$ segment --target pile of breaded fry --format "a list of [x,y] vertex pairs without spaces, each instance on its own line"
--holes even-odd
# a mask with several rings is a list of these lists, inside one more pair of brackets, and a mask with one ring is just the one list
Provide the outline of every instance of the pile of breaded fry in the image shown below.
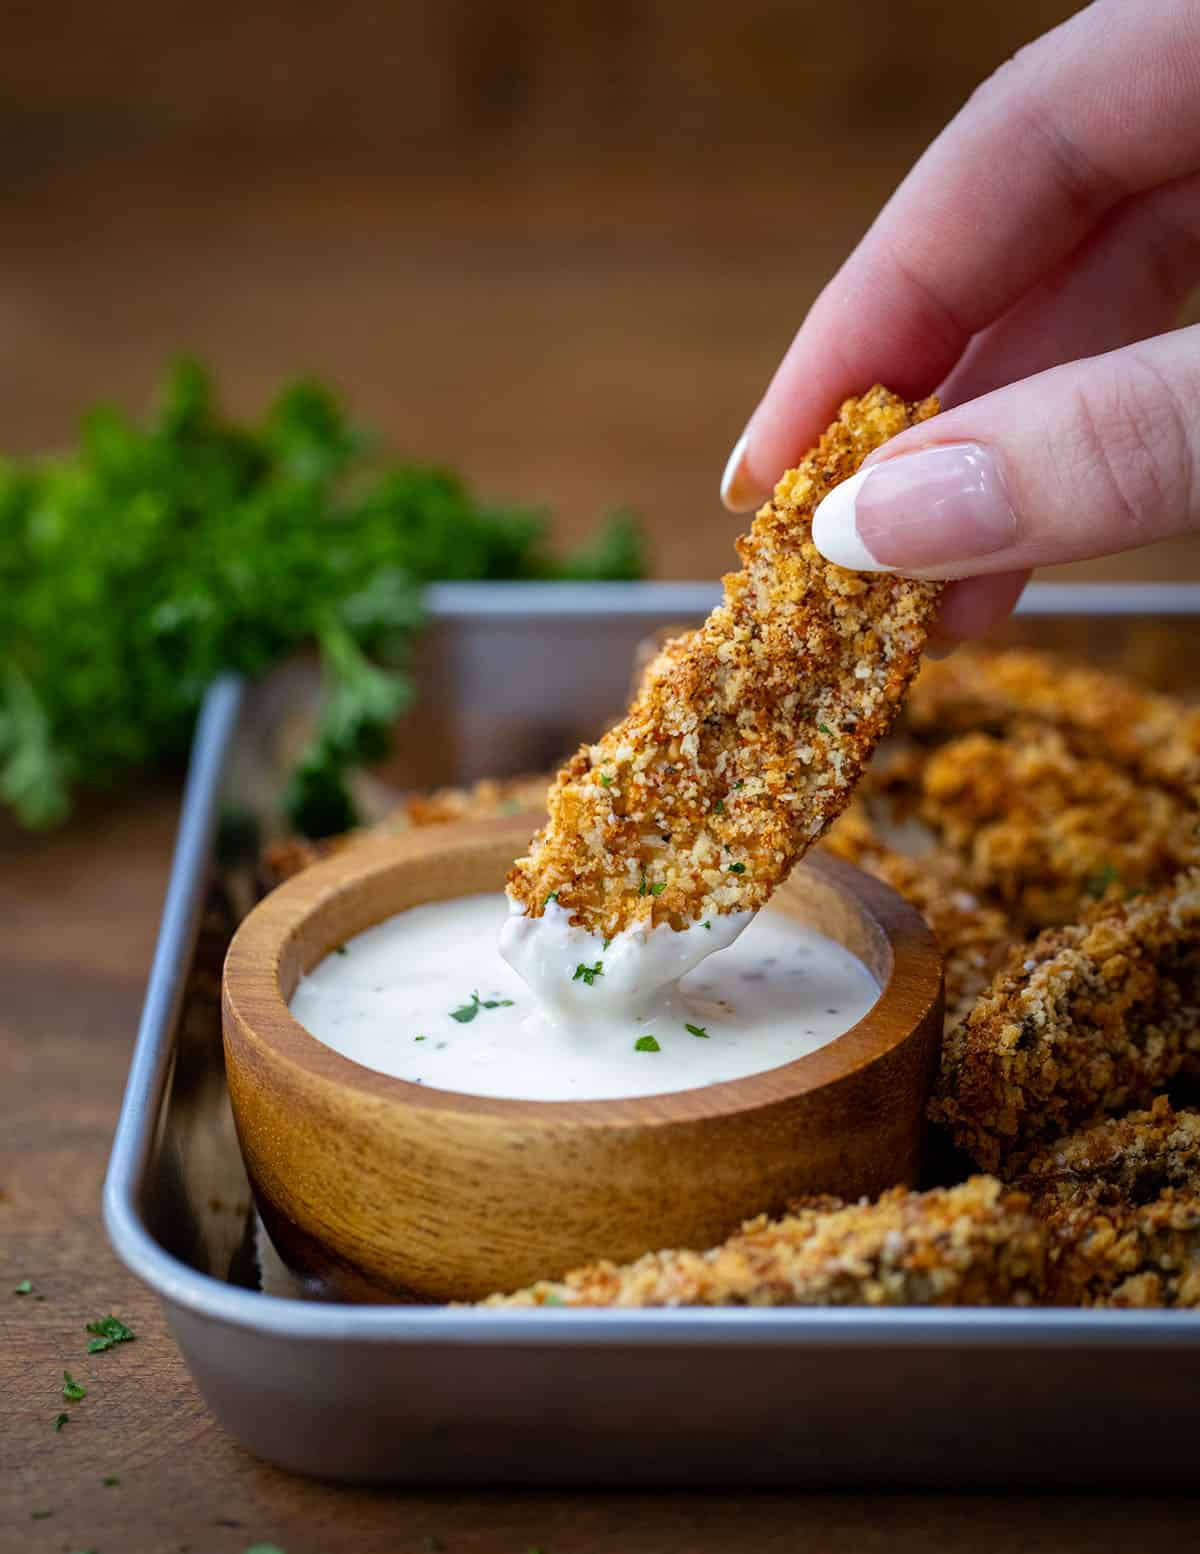
[[[744,568],[725,580],[725,601],[702,628],[674,639],[651,661],[625,720],[566,765],[550,787],[548,821],[510,877],[510,889],[534,916],[550,891],[586,926],[609,934],[640,918],[682,926],[707,912],[758,907],[815,840],[890,884],[924,914],[946,958],[947,1026],[930,1119],[955,1149],[964,1181],[919,1192],[897,1187],[874,1202],[806,1201],[778,1220],[755,1219],[716,1249],[653,1252],[627,1267],[601,1263],[490,1302],[499,1305],[607,1306],[848,1304],[1200,1306],[1200,1111],[1185,1104],[1200,1071],[1200,710],[1113,676],[1025,650],[973,650],[923,667],[899,713],[937,607],[937,586],[833,569],[811,547],[811,512],[823,494],[891,434],[933,411],[877,391],[848,404],[821,444],[787,476],[739,546]],[[545,805],[544,777],[408,801],[387,826],[439,823]],[[267,856],[268,884],[306,864],[315,850],[294,843]]]

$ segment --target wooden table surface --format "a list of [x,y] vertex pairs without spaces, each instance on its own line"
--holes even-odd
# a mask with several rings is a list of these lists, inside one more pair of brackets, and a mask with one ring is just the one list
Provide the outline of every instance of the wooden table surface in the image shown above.
[[[387,6],[162,7],[140,0],[116,28],[107,8],[17,7],[15,44],[0,53],[0,164],[5,170],[5,238],[0,250],[0,436],[7,451],[63,445],[83,407],[101,394],[140,407],[168,354],[189,346],[213,361],[237,410],[255,412],[281,375],[316,369],[343,384],[356,410],[407,453],[454,463],[490,494],[550,503],[566,537],[577,537],[607,505],[630,502],[646,514],[661,576],[712,576],[729,562],[736,525],[716,503],[715,482],[727,449],[803,310],[942,118],[1007,50],[1073,8],[1070,0],[1029,0],[1003,7],[868,5],[870,21],[847,29],[837,8],[715,1],[642,7],[400,6],[391,47],[373,43],[365,22]],[[163,781],[37,841],[0,831],[0,1554],[236,1554],[262,1540],[295,1554],[415,1554],[434,1539],[451,1554],[754,1551],[1047,1554],[1189,1546],[1190,1502],[1148,1498],[563,1493],[392,1493],[339,1490],[292,1479],[249,1458],[212,1422],[179,1358],[155,1302],[112,1258],[99,1221],[100,1191],[165,886],[178,791]],[[1200,540],[1097,566],[1102,575],[1200,576]],[[437,36],[453,22],[470,46],[467,66],[433,75],[411,32],[417,11]],[[83,1324],[112,1310],[132,1325],[137,1341],[89,1359]],[[547,38],[544,57],[483,69],[510,38]],[[89,1388],[56,1434],[64,1367]],[[355,56],[342,96],[324,97],[338,48]],[[357,113],[355,135],[333,153],[320,134]],[[787,93],[759,90],[790,49]],[[501,18],[477,38],[472,16]],[[310,36],[326,8],[330,36]],[[28,1277],[37,1295],[8,1293]]]
[[[1160,1542],[1188,1548],[1195,1502],[1162,1498],[930,1495],[664,1493],[390,1492],[339,1489],[298,1480],[261,1464],[236,1446],[209,1416],[173,1344],[156,1301],[115,1261],[99,1222],[101,1186],[165,886],[178,797],[166,781],[118,804],[98,808],[60,834],[35,841],[0,831],[0,1053],[4,1074],[0,1105],[0,1554],[183,1554],[236,1554],[263,1540],[296,1554],[418,1554],[432,1537],[450,1554],[563,1554],[794,1550],[825,1554],[897,1554],[943,1548],[958,1554],[1135,1554]],[[137,1341],[89,1358],[84,1323],[113,1311],[136,1331]],[[64,1367],[89,1390],[84,1402],[64,1406],[60,1395]],[[65,1406],[72,1417],[58,1434],[52,1422]],[[37,1295],[9,1293],[28,1277]]]

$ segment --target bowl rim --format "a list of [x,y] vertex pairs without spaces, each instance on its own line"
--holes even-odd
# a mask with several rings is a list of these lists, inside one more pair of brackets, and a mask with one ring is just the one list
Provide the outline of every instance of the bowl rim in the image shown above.
[[[222,974],[222,1016],[228,1060],[231,1022],[240,1038],[313,1081],[366,1098],[434,1113],[581,1127],[641,1127],[649,1123],[691,1123],[733,1116],[828,1087],[891,1055],[923,1026],[943,993],[942,960],[932,933],[918,911],[890,887],[845,860],[812,850],[797,864],[794,874],[807,870],[853,905],[882,937],[889,960],[878,999],[860,1020],[826,1044],[785,1064],[717,1083],[641,1096],[553,1101],[476,1095],[420,1084],[372,1069],[325,1045],[292,1015],[281,984],[281,958],[301,926],[350,889],[360,892],[397,869],[464,851],[523,850],[537,817],[520,815],[431,826],[353,843],[286,880],[250,909],[230,943]],[[453,899],[453,893],[430,894],[427,901]]]

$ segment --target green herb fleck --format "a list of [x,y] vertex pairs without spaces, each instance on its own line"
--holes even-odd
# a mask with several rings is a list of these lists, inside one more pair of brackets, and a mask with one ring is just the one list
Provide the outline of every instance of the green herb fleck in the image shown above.
[[705,920],[702,925],[706,930],[711,931],[711,920]]
[[1111,865],[1107,865],[1095,874],[1085,879],[1083,888],[1088,895],[1098,899],[1105,895],[1110,885],[1119,881],[1119,871]]
[[562,1297],[553,1291],[543,1293],[541,1300],[541,1304],[545,1306],[564,1306],[566,1303]]
[[822,722],[817,725],[818,726],[819,731],[829,736],[832,732],[826,723]]
[[611,785],[614,779],[610,775],[602,773],[600,776],[600,784],[606,787]]
[[37,1510],[32,1511],[31,1516],[31,1520],[43,1520],[52,1517],[55,1512],[51,1509]]
[[653,1035],[647,1034],[637,1039],[634,1045],[634,1050],[645,1052],[657,1052],[661,1051],[660,1045]]
[[546,895],[543,905],[544,907],[551,902],[556,902],[559,900],[557,891],[551,891]]
[[120,1480],[118,1476],[114,1475],[108,1475],[103,1478],[101,1482],[104,1487],[113,1487],[120,1484]]
[[63,1370],[64,1384],[61,1392],[67,1402],[79,1402],[86,1396],[86,1389],[79,1383],[74,1380],[68,1371]]
[[60,1412],[55,1416],[54,1423],[54,1428],[56,1433],[61,1431],[62,1427],[68,1422],[70,1417],[67,1412]]
[[737,875],[744,874],[746,866],[740,862],[729,865],[728,872]]
[[13,1289],[13,1294],[17,1296],[22,1296],[27,1295],[33,1292],[33,1287],[31,1279],[25,1278],[20,1281]]
[[602,947],[606,952],[612,942],[612,937],[608,936],[604,936],[602,943]]
[[267,1543],[257,1543],[248,1547],[243,1554],[285,1554],[285,1551],[278,1545]]
[[414,1036],[414,1042],[423,1042],[427,1040],[427,1036],[422,1034]]
[[744,780],[739,780],[734,786],[734,791],[738,791],[744,788],[745,784]]
[[135,1335],[124,1323],[110,1314],[103,1318],[86,1324],[86,1331],[95,1335],[87,1346],[87,1353],[92,1354],[103,1352],[119,1344],[135,1340]]
[[450,1012],[452,1018],[460,1023],[468,1023],[473,1020],[481,1009],[491,1010],[500,1007],[513,1007],[513,1000],[502,999],[482,1000],[475,990],[471,996],[471,1001]]
[[596,977],[603,975],[603,962],[598,959],[594,966],[589,967],[583,963],[578,963],[571,981],[583,980],[588,986],[594,985]]
[[725,806],[723,800],[718,799],[713,806],[714,813],[720,815],[725,813]]
[[709,1034],[705,1028],[689,1023],[685,1023],[685,1030],[696,1037],[707,1039]]
[[333,953],[344,957],[348,952],[345,944],[340,944],[336,946],[335,945]]

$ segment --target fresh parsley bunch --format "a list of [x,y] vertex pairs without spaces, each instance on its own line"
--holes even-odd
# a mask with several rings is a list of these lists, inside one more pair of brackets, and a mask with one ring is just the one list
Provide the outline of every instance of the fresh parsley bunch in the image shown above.
[[629,516],[616,515],[585,552],[558,564],[545,552],[546,517],[537,510],[483,506],[449,472],[380,462],[327,387],[309,380],[284,388],[259,425],[240,425],[221,414],[204,370],[187,360],[171,370],[155,416],[144,426],[105,406],[88,414],[76,453],[39,462],[0,461],[0,798],[26,827],[46,827],[66,817],[80,788],[109,788],[136,769],[183,750],[204,688],[222,670],[258,675],[302,643],[318,643],[326,685],[323,717],[288,786],[287,805],[292,823],[313,835],[343,829],[355,818],[344,780],[347,769],[385,753],[392,723],[413,697],[404,661],[421,619],[420,588],[429,581],[531,578],[635,578],[643,570],[639,534]]

